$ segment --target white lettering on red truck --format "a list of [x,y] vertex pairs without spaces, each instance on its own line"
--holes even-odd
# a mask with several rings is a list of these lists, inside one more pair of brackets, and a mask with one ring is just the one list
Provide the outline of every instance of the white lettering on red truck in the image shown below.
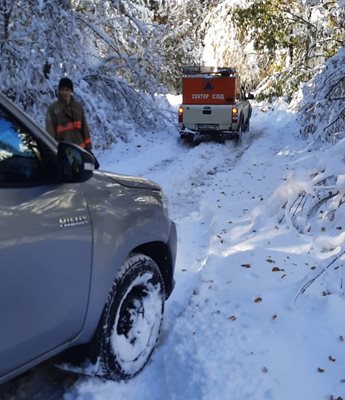
[[[192,99],[207,99],[209,98],[209,94],[198,93],[194,93],[193,95],[192,93]],[[212,99],[223,100],[224,100],[224,94],[214,93],[216,94],[212,94]]]
[[213,99],[224,100],[224,94],[213,94],[212,97]]
[[193,95],[192,93],[192,98],[195,99],[207,99],[209,96],[209,94],[198,94],[194,93]]

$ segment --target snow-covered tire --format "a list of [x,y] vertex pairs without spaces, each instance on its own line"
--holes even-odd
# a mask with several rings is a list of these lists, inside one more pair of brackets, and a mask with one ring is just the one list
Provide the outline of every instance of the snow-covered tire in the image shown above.
[[193,144],[194,138],[193,136],[180,136],[179,141],[182,145],[189,144]]
[[244,132],[247,132],[247,134],[250,130],[250,118],[248,117],[245,127]]
[[100,359],[101,375],[109,379],[117,380],[122,379],[130,379],[139,373],[149,361],[158,340],[164,311],[165,290],[164,283],[159,267],[150,257],[140,254],[132,254],[121,269],[118,277],[114,283],[105,310],[102,322],[102,330],[100,348]]
[[241,120],[241,122],[237,133],[236,140],[236,145],[240,145],[242,143],[243,135],[243,125]]

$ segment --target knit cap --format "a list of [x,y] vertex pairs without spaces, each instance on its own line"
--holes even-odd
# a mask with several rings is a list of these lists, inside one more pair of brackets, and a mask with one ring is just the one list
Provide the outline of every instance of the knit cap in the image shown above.
[[71,80],[69,78],[65,77],[61,79],[60,79],[58,87],[60,91],[61,88],[67,88],[71,89],[72,93],[73,91],[73,84]]

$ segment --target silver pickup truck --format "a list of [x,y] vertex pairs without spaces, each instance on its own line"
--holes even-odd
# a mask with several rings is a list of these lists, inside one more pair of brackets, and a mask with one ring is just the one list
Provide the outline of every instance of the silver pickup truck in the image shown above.
[[63,352],[74,353],[80,361],[88,360],[87,372],[111,379],[128,379],[139,373],[148,362],[159,338],[165,301],[173,291],[177,239],[175,223],[169,219],[165,195],[157,184],[142,178],[94,170],[95,160],[92,155],[76,145],[65,142],[58,143],[0,92],[0,372],[0,385],[6,381],[47,359]]
[[205,135],[224,140],[228,138],[235,138],[237,142],[241,142],[243,133],[249,131],[252,108],[249,100],[255,97],[251,94],[246,95],[244,89],[240,84],[240,78],[234,69],[227,68],[189,67],[184,69],[184,76],[182,79],[182,95],[183,101],[178,110],[178,120],[180,137],[185,140],[191,141],[197,136]]

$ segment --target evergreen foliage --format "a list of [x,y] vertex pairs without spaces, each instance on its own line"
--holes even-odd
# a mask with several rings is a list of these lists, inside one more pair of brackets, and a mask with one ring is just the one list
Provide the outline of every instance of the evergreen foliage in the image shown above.
[[335,54],[338,48],[343,45],[344,21],[344,7],[340,7],[338,2],[316,0],[312,2],[303,0],[255,0],[244,7],[237,6],[233,12],[233,21],[239,34],[240,41],[252,41],[261,66],[260,70],[259,81],[268,78],[260,91],[264,97],[280,96],[285,95],[288,101],[299,88],[300,83],[310,79],[317,73],[326,59]]

